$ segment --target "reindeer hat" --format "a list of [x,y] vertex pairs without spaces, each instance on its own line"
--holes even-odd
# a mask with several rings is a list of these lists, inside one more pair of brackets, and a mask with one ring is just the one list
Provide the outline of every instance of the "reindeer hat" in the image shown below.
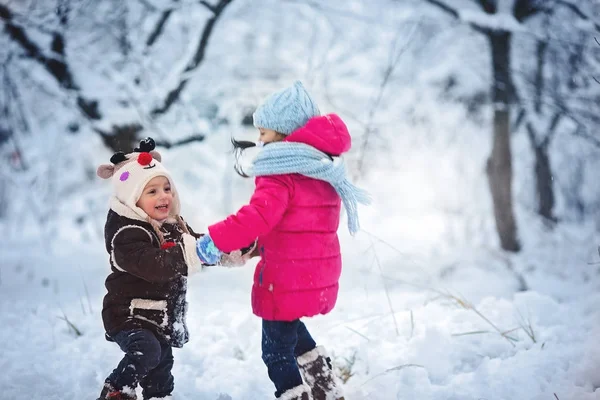
[[150,220],[149,216],[140,208],[136,205],[147,183],[156,176],[164,176],[169,180],[173,197],[172,207],[169,215],[177,220],[180,210],[180,201],[173,181],[168,171],[160,162],[161,158],[160,154],[154,150],[156,144],[152,138],[145,138],[132,153],[126,154],[118,152],[113,155],[110,160],[112,164],[105,164],[98,166],[97,175],[105,180],[111,178],[115,195],[111,199],[111,208],[119,214],[133,219]]

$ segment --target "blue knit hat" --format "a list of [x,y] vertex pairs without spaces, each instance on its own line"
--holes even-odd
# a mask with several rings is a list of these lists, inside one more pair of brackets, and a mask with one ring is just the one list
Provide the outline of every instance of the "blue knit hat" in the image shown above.
[[273,93],[261,104],[253,114],[254,126],[258,128],[263,128],[270,129],[283,134],[288,135],[297,129],[305,125],[309,119],[316,116],[320,116],[320,112],[318,107],[305,88],[300,81],[296,81],[292,86]]

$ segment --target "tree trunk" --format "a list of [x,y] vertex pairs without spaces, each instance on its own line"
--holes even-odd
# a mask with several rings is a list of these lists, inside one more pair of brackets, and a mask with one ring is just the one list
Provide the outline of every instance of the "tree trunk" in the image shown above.
[[[527,123],[526,128],[535,157],[535,180],[538,205],[537,211],[539,215],[543,217],[550,228],[557,220],[553,214],[553,210],[555,202],[552,173],[549,154],[548,150],[552,139],[561,118],[560,113],[556,113],[552,118],[547,132],[543,140],[540,140],[535,128],[531,122]],[[535,78],[535,85],[534,110],[538,118],[542,117],[543,113],[543,104],[542,97],[544,92],[545,84],[544,70],[548,44],[543,41],[538,41],[536,53],[537,55],[537,66]]]
[[553,210],[555,201],[553,187],[553,181],[551,167],[548,153],[547,146],[541,145],[535,147],[535,163],[536,185],[538,196],[538,213],[545,218],[547,222],[556,222],[556,218],[553,214]]
[[510,103],[513,91],[510,68],[510,46],[511,34],[507,32],[490,32],[488,36],[490,41],[493,75],[493,93],[494,108],[493,145],[491,153],[487,163],[488,182],[493,202],[496,226],[502,248],[507,251],[518,252],[521,246],[517,238],[517,228],[513,210],[512,193],[512,169],[510,139]]
[[535,166],[534,164],[536,192],[538,203],[537,211],[539,215],[543,217],[546,222],[554,224],[557,220],[553,213],[553,209],[555,204],[555,200],[553,184],[553,179],[548,149],[550,141],[545,140],[538,144],[536,132],[531,124],[527,124],[526,128],[535,157]]

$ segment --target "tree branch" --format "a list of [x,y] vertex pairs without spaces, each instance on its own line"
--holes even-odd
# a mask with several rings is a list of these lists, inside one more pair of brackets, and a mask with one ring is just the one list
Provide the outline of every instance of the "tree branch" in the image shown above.
[[556,135],[558,125],[563,115],[562,113],[558,112],[553,116],[553,117],[550,123],[549,128],[549,132],[545,139],[542,142],[542,146],[546,147],[547,148],[555,135]]
[[446,13],[455,18],[459,20],[460,16],[457,10],[449,6],[443,2],[438,0],[424,0],[427,2],[436,6]]
[[220,0],[216,6],[212,6],[214,9],[214,15],[207,22],[202,33],[195,53],[182,73],[183,78],[180,81],[177,87],[169,92],[166,97],[164,104],[152,110],[150,115],[155,116],[166,113],[170,108],[179,98],[189,81],[189,73],[197,68],[204,59],[209,40],[215,25],[225,9],[233,0]]
[[539,146],[538,143],[535,132],[535,130],[532,125],[531,122],[527,122],[526,125],[526,130],[531,143],[534,148],[534,149]]
[[194,135],[184,139],[173,142],[170,142],[162,140],[155,140],[156,146],[163,147],[168,149],[188,144],[194,142],[200,142],[204,141],[205,137],[205,135],[199,134],[198,135]]
[[599,148],[600,148],[600,139],[597,138],[593,136],[586,132],[582,125],[580,124],[576,130],[573,133],[574,136],[578,136],[584,139],[585,139],[595,146]]
[[[600,42],[595,36],[594,39],[599,46],[600,46]],[[593,77],[594,80],[599,84],[600,84],[600,80],[599,80],[595,77]]]
[[582,19],[586,21],[590,21],[593,25],[596,30],[600,32],[600,24],[593,22],[593,19],[583,12],[583,10],[576,5],[566,0],[553,0],[556,4],[564,6],[576,15]]
[[[12,40],[19,44],[27,56],[37,61],[55,78],[59,85],[67,89],[73,89],[77,90],[78,88],[74,81],[68,66],[64,61],[53,58],[47,57],[37,45],[29,37],[23,28],[14,23],[13,14],[7,6],[0,4],[0,19],[4,20],[4,29]],[[55,42],[57,36],[62,37],[59,33],[55,32],[53,42]]]
[[[447,14],[460,21],[460,15],[457,9],[451,7],[445,3],[441,1],[437,0],[424,0],[427,2],[437,7],[443,11]],[[491,33],[490,29],[485,27],[480,26],[472,22],[467,23],[471,28],[480,33],[489,36]],[[479,0],[484,1],[486,0]]]
[[97,101],[84,98],[79,92],[79,88],[75,81],[68,64],[64,60],[64,37],[59,33],[54,31],[52,45],[54,52],[61,56],[61,59],[57,59],[46,56],[37,44],[32,41],[22,27],[14,23],[12,12],[7,6],[0,4],[0,19],[4,21],[4,29],[12,40],[21,46],[26,55],[30,58],[36,61],[45,68],[61,87],[65,89],[77,92],[77,105],[86,118],[96,120],[101,119]]
[[413,37],[417,31],[419,24],[415,24],[402,46],[396,51],[397,43],[400,38],[400,31],[398,34],[392,45],[390,53],[389,62],[384,72],[382,80],[380,84],[378,93],[369,111],[365,132],[360,151],[360,156],[357,167],[357,174],[363,174],[363,166],[367,153],[370,135],[376,132],[372,127],[375,115],[382,101],[384,92],[395,69],[399,63],[401,56],[408,48],[412,42]]
[[149,36],[146,42],[146,47],[151,47],[162,33],[167,22],[173,11],[171,7],[170,9],[164,10],[161,15],[155,27]]
[[544,3],[542,2],[535,2],[531,0],[516,0],[513,6],[513,15],[519,22],[523,22],[529,18],[542,11],[548,11],[540,5]]
[[210,4],[206,1],[200,1],[199,3],[203,5],[212,12],[214,13],[212,14],[217,14],[219,5],[215,6],[214,6]]
[[527,112],[525,108],[520,106],[517,116],[515,120],[511,126],[511,132],[513,132],[517,131],[525,120],[527,116]]
[[149,10],[152,11],[156,11],[157,9],[157,7],[150,3],[146,0],[137,0],[141,3]]
[[497,10],[497,6],[496,1],[492,0],[478,0],[478,3],[487,14],[496,14]]

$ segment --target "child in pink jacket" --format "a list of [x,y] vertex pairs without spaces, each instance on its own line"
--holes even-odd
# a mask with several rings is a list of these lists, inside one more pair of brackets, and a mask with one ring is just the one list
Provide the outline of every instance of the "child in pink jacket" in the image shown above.
[[[355,233],[359,228],[356,210],[357,202],[368,204],[368,195],[347,181],[343,161],[339,156],[351,148],[351,139],[345,123],[335,114],[321,116],[318,108],[299,80],[293,86],[272,94],[254,113],[254,123],[260,132],[260,142],[264,147],[248,171],[242,171],[237,165],[236,169],[242,176],[255,176],[256,189],[249,202],[235,214],[209,227],[209,234],[197,241],[197,254],[207,264],[216,264],[224,252],[232,252],[257,240],[257,249],[261,258],[256,268],[252,293],[252,311],[262,319],[262,357],[268,369],[269,376],[276,388],[275,397],[286,400],[343,400],[340,387],[336,384],[330,360],[322,346],[318,347],[300,318],[329,313],[334,308],[337,297],[342,263],[337,232],[342,201],[347,210],[350,233]],[[254,145],[254,143],[233,141],[238,150]]]

